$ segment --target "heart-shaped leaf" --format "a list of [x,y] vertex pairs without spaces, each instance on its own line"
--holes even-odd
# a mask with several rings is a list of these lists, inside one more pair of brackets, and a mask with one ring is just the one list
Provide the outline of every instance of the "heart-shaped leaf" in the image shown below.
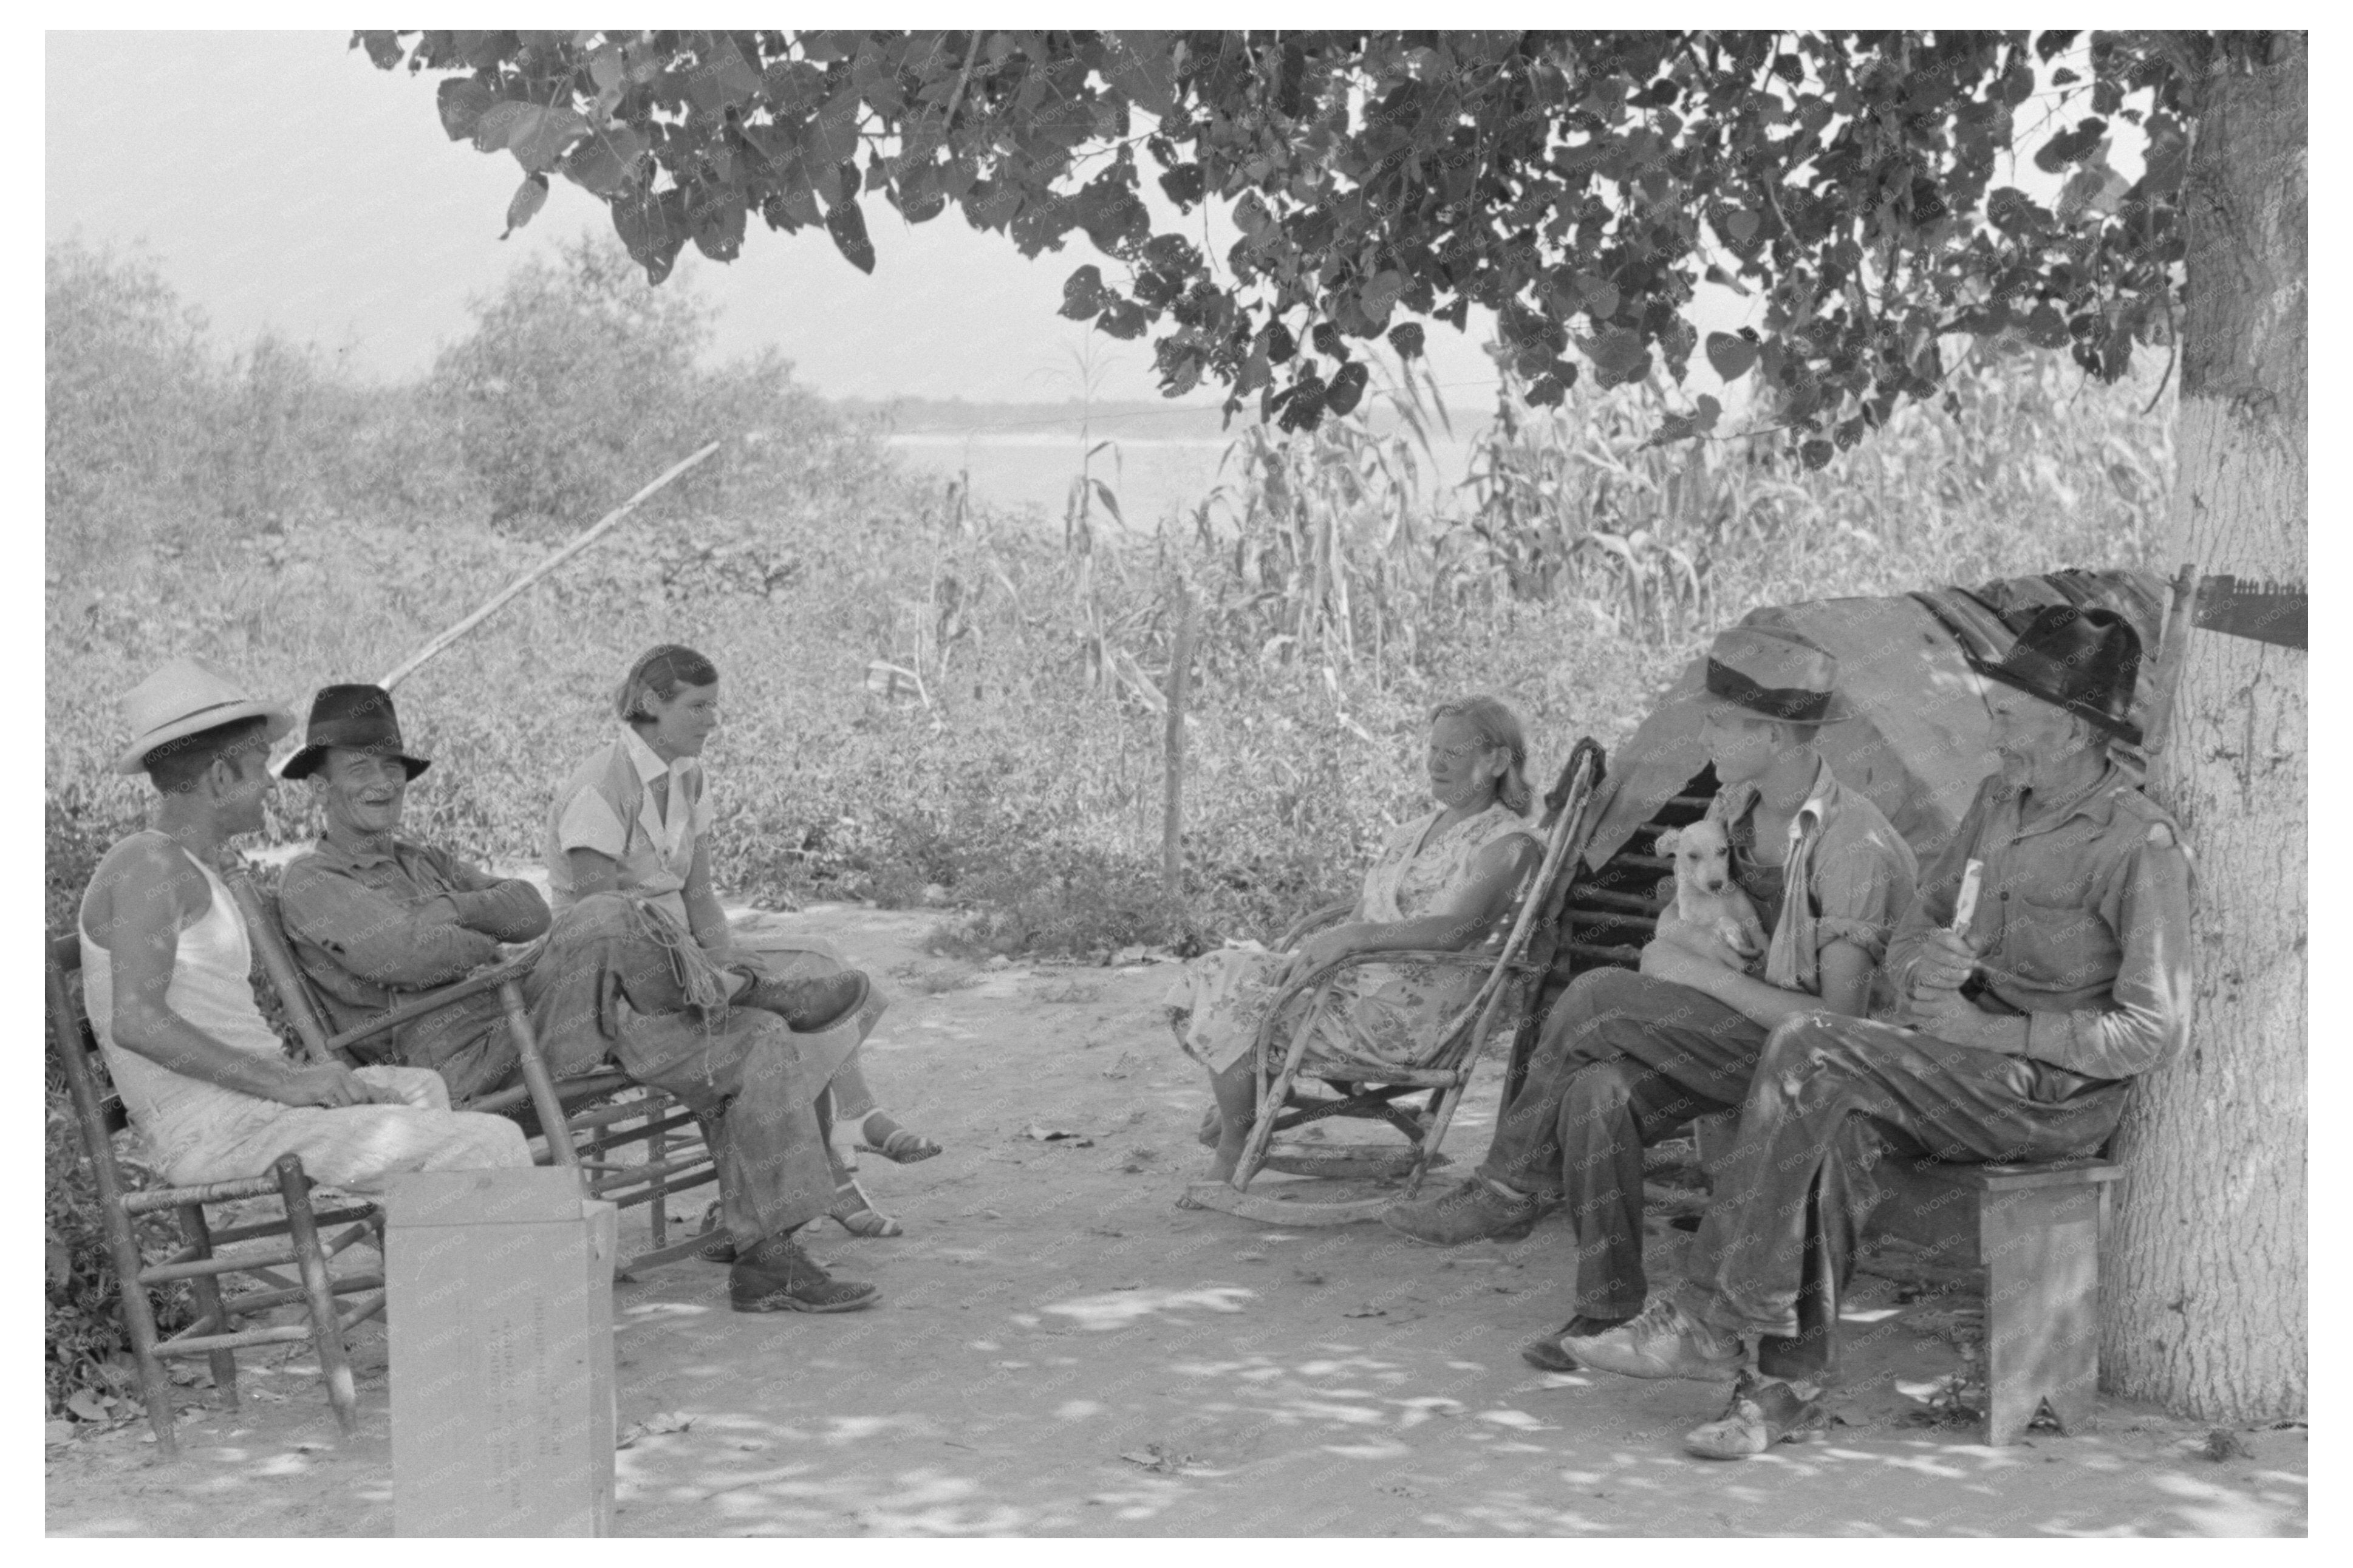
[[1705,353],[1710,364],[1723,381],[1729,383],[1746,374],[1757,361],[1758,350],[1755,343],[1736,334],[1722,332],[1710,332],[1705,341]]
[[482,113],[497,101],[496,95],[488,85],[471,78],[455,78],[443,80],[437,90],[437,101],[441,121],[450,141],[463,141],[472,136]]

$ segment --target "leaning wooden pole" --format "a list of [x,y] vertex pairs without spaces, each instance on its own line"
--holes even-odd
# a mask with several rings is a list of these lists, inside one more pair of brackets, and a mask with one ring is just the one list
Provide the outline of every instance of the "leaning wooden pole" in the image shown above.
[[469,616],[431,640],[376,683],[387,690],[447,648],[522,592],[596,542],[643,502],[718,451],[720,443],[712,442],[674,465],[549,557],[497,593]]
[[1182,784],[1186,749],[1185,713],[1190,685],[1190,668],[1197,629],[1195,605],[1181,574],[1176,584],[1177,616],[1167,689],[1164,758],[1164,880],[1166,896],[1173,901],[1183,899]]

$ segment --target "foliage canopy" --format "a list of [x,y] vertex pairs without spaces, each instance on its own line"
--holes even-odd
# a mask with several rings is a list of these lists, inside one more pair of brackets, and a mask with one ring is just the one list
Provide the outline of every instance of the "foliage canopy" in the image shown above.
[[[1493,309],[1535,403],[1556,403],[1586,363],[1604,386],[1641,380],[1660,363],[1679,382],[1698,352],[1729,382],[1751,374],[1813,466],[1942,381],[1942,335],[2019,335],[2112,381],[2171,321],[2189,115],[2196,86],[2215,59],[2259,37],[2056,33],[954,31],[359,32],[353,40],[380,67],[438,71],[444,130],[522,165],[509,225],[529,222],[558,174],[605,201],[629,251],[659,282],[688,242],[722,262],[738,255],[751,214],[784,232],[822,226],[853,265],[875,265],[862,200],[878,196],[919,224],[950,207],[1036,257],[1081,232],[1115,267],[1080,265],[1066,282],[1063,314],[1130,340],[1155,328],[1156,369],[1172,395],[1211,380],[1291,429],[1355,408],[1368,375],[1351,345],[1380,335],[1410,358],[1429,317],[1461,327],[1472,303]],[[1149,172],[1180,212],[1226,203],[1240,237],[1219,264],[1187,233],[1155,232],[1139,190]],[[1687,317],[1701,279],[1767,297],[1762,328],[1701,337]],[[2003,158],[2032,141],[2035,163],[2065,183],[2049,207],[1997,177]],[[2146,172],[2128,182],[2105,159],[2118,121],[2137,127]],[[1659,432],[1670,439],[1712,429],[1721,410],[1705,396]]]

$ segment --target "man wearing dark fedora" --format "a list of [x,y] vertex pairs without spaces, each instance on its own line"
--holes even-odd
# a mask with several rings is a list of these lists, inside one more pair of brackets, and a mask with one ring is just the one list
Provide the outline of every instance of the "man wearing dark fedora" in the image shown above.
[[[1986,780],[1888,945],[1873,1020],[1803,1012],[1773,1028],[1677,1290],[1616,1329],[1563,1337],[1561,1350],[1586,1367],[1641,1377],[1735,1381],[1725,1415],[1687,1434],[1686,1450],[1706,1458],[1746,1458],[1822,1416],[1813,1384],[1745,1368],[1745,1340],[1790,1334],[1801,1292],[1827,1268],[1832,1290],[1843,1284],[1854,1240],[1878,1197],[1872,1173],[1883,1153],[1963,1163],[2050,1160],[2096,1153],[2116,1126],[2134,1078],[2167,1061],[2187,1035],[2190,1009],[2189,860],[2172,822],[2107,750],[2110,739],[2138,745],[2141,731],[2129,716],[2141,648],[2130,624],[2105,610],[2053,605],[2039,611],[2000,662],[1978,660],[2000,767]],[[1972,866],[1978,892],[1965,919],[1957,908]]]
[[121,699],[132,741],[116,763],[117,772],[146,774],[158,791],[153,826],[117,843],[99,864],[82,901],[79,923],[85,1003],[115,1085],[155,1164],[174,1184],[191,1185],[253,1174],[289,1152],[300,1155],[310,1177],[346,1191],[375,1192],[405,1173],[529,1165],[529,1151],[516,1124],[499,1117],[452,1110],[445,1085],[433,1072],[397,1066],[290,1062],[259,1009],[250,983],[250,933],[216,864],[232,837],[259,829],[271,783],[265,763],[269,743],[292,727],[291,716],[192,658],[174,658]]
[[[1561,1333],[1590,1332],[1634,1319],[1644,1304],[1641,1152],[1696,1117],[1739,1106],[1771,1029],[1788,1018],[1821,1010],[1855,1016],[1864,1013],[1875,966],[1913,894],[1917,865],[1909,846],[1866,797],[1840,784],[1815,743],[1820,726],[1847,719],[1835,658],[1774,626],[1742,625],[1714,638],[1706,662],[1703,739],[1720,786],[1707,814],[1731,842],[1731,873],[1757,909],[1770,942],[1760,976],[1714,931],[1663,916],[1636,973],[1610,966],[1579,974],[1549,1012],[1520,1089],[1502,1110],[1486,1159],[1460,1188],[1386,1214],[1388,1227],[1431,1245],[1525,1235],[1546,1202],[1563,1205],[1578,1238],[1573,1314],[1567,1326],[1526,1346],[1524,1356],[1552,1371],[1574,1366],[1557,1347]],[[1803,1343],[1769,1347],[1767,1358],[1800,1356]]]
[[[370,685],[335,685],[316,693],[302,748],[286,762],[281,777],[310,780],[325,818],[322,838],[287,868],[280,892],[281,925],[337,1031],[357,1026],[499,956],[502,944],[545,939],[522,979],[523,1000],[552,1071],[561,1079],[613,1060],[636,1078],[675,1092],[725,1131],[713,1138],[723,1203],[767,1250],[733,1292],[739,1310],[835,1311],[871,1304],[873,1286],[832,1279],[790,1243],[789,1231],[833,1207],[835,1183],[815,1108],[831,1068],[793,1031],[821,1031],[865,1002],[865,980],[854,973],[815,982],[749,977],[724,1004],[691,1009],[671,952],[646,937],[618,892],[583,898],[553,922],[544,900],[528,880],[493,878],[439,848],[397,837],[406,786],[431,764],[406,750],[390,692]],[[394,1059],[439,1071],[460,1103],[515,1080],[520,1067],[497,995],[484,993],[412,1021],[380,1041]]]

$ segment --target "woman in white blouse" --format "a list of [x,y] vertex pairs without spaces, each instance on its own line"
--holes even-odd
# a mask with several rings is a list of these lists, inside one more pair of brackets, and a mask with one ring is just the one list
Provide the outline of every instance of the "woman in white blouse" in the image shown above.
[[[691,1002],[728,1002],[777,1011],[796,1031],[813,1033],[849,1027],[862,1042],[884,1009],[864,974],[812,948],[748,950],[736,944],[712,884],[707,840],[713,818],[699,752],[718,723],[718,671],[708,658],[689,647],[666,643],[638,657],[615,696],[620,731],[583,763],[558,792],[551,809],[544,854],[555,910],[593,893],[616,890],[632,896],[647,917],[648,932],[669,945]],[[941,1152],[939,1144],[901,1125],[876,1103],[852,1044],[830,1080],[828,1123],[853,1122],[862,1147],[904,1164]],[[872,1210],[848,1162],[836,1154],[837,1218],[855,1235],[901,1235],[897,1220]]]

